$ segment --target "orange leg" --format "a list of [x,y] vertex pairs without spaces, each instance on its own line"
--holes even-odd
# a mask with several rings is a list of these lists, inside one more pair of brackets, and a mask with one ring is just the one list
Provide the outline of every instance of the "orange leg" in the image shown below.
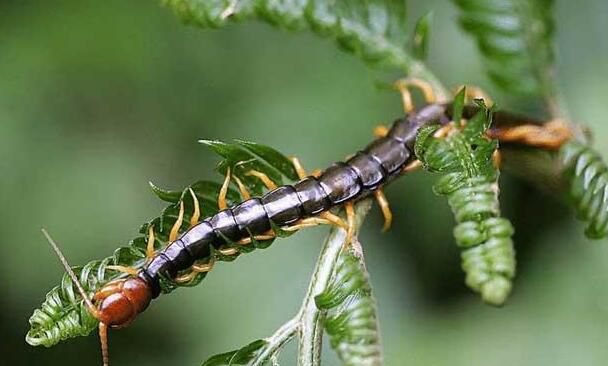
[[388,134],[390,129],[387,126],[383,125],[379,125],[375,127],[373,131],[373,135],[377,138],[381,138],[387,136]]
[[348,225],[338,216],[334,214],[329,211],[326,211],[322,213],[317,216],[330,222],[334,225],[347,229]]
[[382,190],[379,189],[374,192],[374,194],[377,202],[381,210],[384,217],[384,225],[381,231],[385,232],[391,227],[393,216],[387,199]]
[[100,322],[98,327],[101,346],[102,356],[102,360],[103,366],[109,366],[109,357],[108,338],[107,325],[101,322]]
[[[122,280],[118,280],[110,282],[101,288],[94,294],[93,299],[93,300],[98,301],[102,300],[106,298],[111,295],[120,291],[123,285],[124,281]],[[116,266],[119,267],[123,267],[121,266]]]
[[183,201],[180,201],[180,207],[177,220],[175,222],[170,231],[169,236],[169,243],[167,244],[174,242],[177,238],[179,234],[179,230],[181,227],[183,220],[184,210],[184,206]]
[[438,129],[433,135],[433,137],[439,138],[443,138],[447,136],[451,133],[456,130],[456,125],[452,122],[451,122]]
[[496,149],[492,155],[492,158],[493,164],[495,168],[499,168],[501,165],[502,159],[502,155],[500,151],[501,150]]
[[414,160],[410,163],[403,167],[402,172],[404,173],[408,173],[416,170],[423,166],[421,161],[416,159],[417,160]]
[[300,179],[304,179],[307,175],[307,174],[301,163],[297,157],[291,157],[290,159],[299,178]]
[[227,171],[226,176],[219,192],[218,199],[218,207],[221,211],[222,210],[226,209],[228,206],[226,200],[227,193],[230,181],[230,168],[228,168]]
[[508,128],[494,128],[487,131],[488,137],[505,142],[516,142],[531,146],[539,147],[554,150],[559,149],[562,145],[573,137],[573,132],[569,126],[562,120],[554,120],[542,125],[526,124]]
[[149,260],[153,258],[155,254],[155,250],[154,246],[155,242],[155,236],[153,226],[151,224],[148,230],[148,238],[146,250],[146,256]]
[[334,225],[335,223],[326,219],[319,217],[309,217],[311,218],[306,218],[298,221],[294,224],[286,227],[282,227],[282,230],[287,231],[297,231],[304,228],[317,226],[318,225]]
[[138,269],[131,267],[119,265],[109,265],[105,267],[108,269],[113,270],[135,276],[139,273]]
[[198,264],[196,263],[192,265],[191,270],[191,271],[185,274],[181,275],[176,278],[176,282],[181,283],[185,283],[191,281],[197,274],[211,271],[213,267],[215,262],[212,259],[210,262],[202,264]]
[[269,178],[266,174],[255,170],[250,170],[244,175],[250,176],[254,176],[261,180],[264,185],[265,185],[267,189],[272,190],[276,189],[277,187],[276,183]]
[[233,255],[238,253],[238,250],[236,248],[232,248],[228,247],[230,248],[224,248],[219,250],[219,252],[223,255],[224,255],[228,256]]
[[344,248],[348,247],[352,241],[354,235],[355,225],[355,215],[354,204],[351,202],[349,202],[345,204],[345,208],[347,217],[347,236],[344,243]]
[[190,220],[190,227],[194,226],[198,224],[201,213],[200,209],[200,205],[197,197],[192,188],[188,188],[188,189],[193,200],[193,205],[194,207],[193,214]]
[[233,175],[232,177],[235,181],[236,182],[239,189],[239,191],[243,200],[247,200],[251,198],[251,194],[249,192],[246,187],[238,177]]
[[438,100],[433,90],[431,85],[427,82],[421,79],[417,78],[406,78],[397,81],[394,85],[397,90],[401,93],[404,112],[408,114],[415,110],[415,106],[413,102],[411,93],[409,89],[411,87],[416,87],[421,90],[424,96],[425,101],[430,104],[434,103]]
[[237,242],[237,244],[244,245],[250,244],[253,240],[262,241],[269,240],[275,238],[276,236],[274,233],[270,232],[266,234],[257,235],[252,238],[251,237],[245,238],[242,239]]

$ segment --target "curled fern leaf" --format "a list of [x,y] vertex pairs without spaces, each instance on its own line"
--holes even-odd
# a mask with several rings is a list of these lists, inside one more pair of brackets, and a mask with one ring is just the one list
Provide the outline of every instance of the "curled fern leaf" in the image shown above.
[[565,168],[564,172],[570,178],[571,186],[571,197],[576,207],[580,219],[588,223],[585,233],[588,238],[595,239],[600,239],[608,236],[608,167],[600,155],[590,147],[580,142],[570,142],[562,147],[561,151],[562,159]]
[[[155,234],[154,249],[159,250],[167,244],[170,231],[178,217],[180,201],[185,205],[183,224],[179,229],[180,234],[188,229],[194,206],[189,192],[190,188],[199,201],[202,215],[207,217],[218,212],[217,199],[221,184],[209,181],[199,181],[180,191],[168,191],[151,184],[153,192],[162,200],[170,203],[159,216],[142,225],[139,230],[140,235],[131,241],[128,246],[116,249],[111,257],[92,261],[82,267],[75,267],[74,270],[87,293],[91,296],[101,287],[109,282],[126,276],[125,274],[108,268],[109,265],[119,265],[140,269],[146,264],[146,250],[148,239],[148,231],[151,226]],[[66,273],[60,285],[52,289],[39,309],[35,310],[29,320],[30,328],[26,336],[26,341],[33,346],[41,345],[49,347],[69,338],[88,335],[96,328],[98,322],[88,312],[85,305],[74,284]],[[278,185],[284,179],[290,180],[297,177],[287,158],[272,148],[251,142],[238,141],[232,144],[216,142],[216,146],[222,146],[221,152],[214,148],[224,159],[219,165],[221,172],[227,167],[232,167],[235,176],[240,177],[244,184],[254,193],[261,193],[261,183],[246,175],[247,167],[256,169],[277,180]],[[232,261],[241,253],[268,247],[273,241],[258,242],[253,240],[251,245],[239,245],[236,255],[223,255],[217,251],[212,252],[212,256],[202,261]],[[207,273],[198,273],[189,282],[179,283],[168,278],[161,278],[161,291],[166,294],[179,287],[195,286],[203,280]],[[228,188],[227,200],[230,205],[239,202],[243,199],[235,189]],[[244,157],[247,161],[238,168],[234,167]]]
[[498,197],[498,170],[494,167],[492,156],[497,147],[497,143],[485,137],[485,132],[491,122],[491,114],[483,109],[472,118],[462,130],[456,129],[444,138],[434,137],[433,132],[439,127],[430,126],[419,133],[416,143],[416,154],[427,170],[445,173],[433,187],[435,193],[447,196],[449,204],[458,223],[454,230],[454,236],[458,245],[462,250],[462,267],[466,274],[466,284],[476,291],[480,292],[483,300],[489,304],[502,305],[511,291],[511,281],[515,275],[515,254],[511,237],[515,231],[507,219],[501,218]]
[[479,47],[485,58],[485,63],[489,76],[495,83],[506,91],[523,94],[533,94],[542,96],[553,95],[555,87],[552,80],[553,56],[552,38],[554,26],[552,16],[553,0],[453,0],[461,10],[460,25],[476,39]]
[[359,257],[349,251],[345,251],[339,258],[334,276],[327,290],[315,297],[315,303],[319,309],[329,311],[324,322],[324,327],[330,338],[330,344],[344,365],[350,366],[369,365],[382,365],[382,354],[376,309],[376,304],[372,294],[367,274]]
[[[290,30],[310,30],[317,35],[335,40],[338,46],[368,63],[397,68],[409,75],[422,78],[431,84],[440,99],[450,99],[443,86],[421,61],[426,53],[426,44],[429,25],[429,17],[422,18],[412,40],[407,31],[406,0],[376,0],[354,1],[314,0],[164,0],[165,4],[173,9],[185,22],[204,28],[218,28],[233,22],[248,20],[261,20],[279,28]],[[408,53],[411,48],[415,54]]]
[[409,66],[412,61],[404,49],[407,40],[405,0],[340,1],[324,0],[303,0],[299,1],[285,0],[272,1],[262,0],[218,0],[212,1],[190,0],[165,0],[165,4],[173,8],[185,22],[192,23],[205,28],[222,26],[229,22],[250,19],[258,19],[288,30],[294,30],[307,28],[322,36],[334,38],[341,47],[369,62],[382,61],[400,66]]

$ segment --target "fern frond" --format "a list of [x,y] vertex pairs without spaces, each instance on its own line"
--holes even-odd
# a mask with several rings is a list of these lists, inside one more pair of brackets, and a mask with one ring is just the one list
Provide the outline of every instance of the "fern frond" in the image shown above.
[[444,174],[433,187],[436,194],[447,196],[449,204],[454,214],[457,224],[454,230],[454,236],[458,245],[462,250],[462,267],[466,274],[466,284],[476,291],[480,292],[483,300],[491,305],[502,305],[511,291],[511,281],[515,275],[515,253],[511,237],[514,232],[512,225],[507,219],[501,217],[498,198],[498,170],[493,163],[492,157],[498,143],[485,137],[485,133],[491,122],[491,112],[483,109],[469,121],[463,129],[457,127],[445,137],[434,137],[434,132],[439,126],[430,126],[419,133],[416,143],[416,154],[427,170]]
[[[424,17],[420,22],[414,37],[410,37],[407,29],[406,0],[375,0],[353,1],[317,0],[180,0],[164,0],[164,4],[170,7],[187,23],[196,25],[203,28],[218,28],[234,22],[249,20],[260,20],[282,29],[291,30],[309,30],[317,35],[334,40],[338,46],[368,63],[397,68],[409,75],[422,78],[429,82],[442,99],[449,99],[444,87],[421,61],[426,53],[426,45],[429,26],[429,17]],[[408,53],[411,48],[415,54]]]
[[[218,212],[217,199],[221,184],[209,181],[197,181],[181,191],[170,191],[161,189],[150,183],[153,192],[162,200],[170,203],[159,216],[142,225],[139,230],[140,235],[131,241],[128,246],[116,249],[111,257],[92,261],[82,267],[75,267],[74,270],[87,293],[91,296],[102,286],[113,280],[125,277],[124,273],[108,269],[108,265],[119,265],[140,269],[146,264],[146,249],[148,238],[148,230],[152,225],[155,235],[155,250],[159,250],[167,244],[170,231],[177,219],[179,211],[179,203],[183,202],[185,209],[183,223],[179,230],[180,234],[189,228],[189,221],[193,212],[193,202],[188,189],[193,191],[199,201],[202,215],[209,216]],[[88,312],[85,305],[74,284],[67,274],[64,274],[60,285],[52,289],[39,309],[35,310],[29,320],[30,328],[26,336],[26,341],[33,346],[41,345],[49,347],[69,338],[87,335],[97,327],[97,321]],[[244,174],[253,168],[266,174],[280,184],[284,179],[289,180],[296,179],[297,175],[286,157],[270,147],[251,142],[239,141],[231,144],[214,141],[206,143],[224,159],[218,166],[218,171],[225,173],[226,167],[231,167],[234,176],[238,177],[253,193],[261,193],[262,182]],[[223,255],[217,251],[211,253],[213,257],[202,261],[232,261],[240,254],[268,247],[273,241],[253,241],[250,246],[238,245],[238,253],[230,256]],[[161,278],[161,291],[166,294],[179,287],[195,286],[205,278],[206,273],[199,273],[186,283],[179,283],[167,278]],[[235,189],[229,187],[226,199],[230,205],[240,202],[242,198]]]
[[599,153],[595,151],[589,146],[579,142],[570,142],[562,147],[561,151],[562,161],[565,167],[564,172],[570,180],[571,188],[570,194],[580,219],[588,223],[585,233],[588,238],[595,239],[600,239],[608,236],[608,167]]
[[368,276],[361,259],[351,251],[346,251],[340,255],[335,272],[331,282],[326,291],[316,296],[314,301],[319,309],[329,311],[324,322],[324,327],[330,338],[330,345],[336,352],[343,365],[350,366],[377,366],[382,365],[383,361],[375,299],[373,298]]
[[546,98],[555,94],[555,87],[553,77],[553,69],[554,53],[552,43],[554,28],[552,14],[553,0],[453,0],[460,9],[460,23],[463,29],[472,35],[477,41],[479,48],[484,56],[486,68],[490,78],[500,87],[509,92],[527,95],[536,95]]

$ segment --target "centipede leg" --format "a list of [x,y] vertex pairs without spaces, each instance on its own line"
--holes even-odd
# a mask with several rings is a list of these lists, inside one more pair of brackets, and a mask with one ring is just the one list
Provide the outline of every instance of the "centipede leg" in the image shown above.
[[311,218],[306,218],[298,221],[294,224],[280,228],[285,231],[297,231],[304,228],[317,226],[318,225],[335,225],[332,221],[319,217],[309,217]]
[[379,189],[374,192],[375,198],[382,212],[385,221],[383,226],[382,231],[385,232],[391,227],[393,216],[390,208],[389,203],[386,197],[381,189]]
[[500,168],[502,160],[502,155],[499,149],[496,149],[492,155],[492,161],[495,168]]
[[301,163],[297,157],[290,157],[290,159],[298,176],[299,179],[304,179],[307,175],[307,174]]
[[253,240],[262,241],[273,239],[276,237],[275,233],[271,231],[270,231],[265,234],[256,235],[252,237],[244,238],[236,242],[238,244],[243,245],[250,244]]
[[387,126],[383,125],[378,125],[373,129],[373,133],[374,137],[379,138],[386,137],[388,134],[390,129]]
[[419,78],[405,78],[397,81],[394,85],[397,90],[401,93],[404,111],[407,115],[415,110],[415,106],[413,102],[411,93],[409,89],[411,87],[417,87],[423,94],[425,101],[429,104],[436,103],[437,98],[431,84]]
[[138,269],[137,269],[133,267],[118,265],[107,265],[106,268],[112,270],[128,274],[134,276],[138,275]]
[[146,249],[146,256],[149,260],[155,257],[155,248],[154,246],[155,242],[155,237],[153,225],[149,225],[151,226],[148,229],[148,239]]
[[218,250],[222,255],[229,256],[239,253],[239,251],[235,248],[224,248],[219,250]]
[[181,275],[176,278],[176,282],[181,283],[185,283],[191,281],[197,274],[211,271],[214,265],[215,261],[211,260],[210,262],[203,264],[193,264],[191,268],[191,271],[186,274]]
[[277,187],[276,183],[269,178],[266,174],[255,170],[251,170],[244,174],[250,176],[254,176],[261,180],[267,189],[272,190],[277,188]]
[[231,171],[230,173],[230,168],[227,168],[227,172],[223,183],[220,189],[218,197],[218,207],[221,211],[222,210],[226,209],[228,206],[226,199],[228,189],[230,181]]
[[433,137],[438,138],[444,138],[454,131],[456,128],[455,124],[452,122],[443,126],[436,131],[434,132]]
[[348,228],[348,224],[343,221],[340,217],[328,211],[326,211],[322,213],[317,216],[328,221],[332,224],[343,228],[346,229]]
[[355,227],[355,215],[354,204],[351,202],[349,202],[344,205],[347,217],[347,235],[344,244],[345,249],[352,241],[354,235]]
[[198,199],[192,188],[188,188],[188,189],[193,200],[193,207],[194,207],[192,216],[190,220],[190,227],[194,226],[199,222],[200,214],[201,216],[200,205]]
[[246,187],[238,177],[234,176],[232,178],[234,179],[237,184],[240,193],[243,200],[247,200],[251,198],[251,195]]
[[[295,169],[299,179],[303,179],[307,177],[308,175],[297,157],[290,157],[290,159]],[[319,177],[322,173],[323,172],[319,169],[315,169],[310,175],[314,177]]]
[[99,333],[100,341],[102,356],[102,360],[103,366],[109,366],[109,357],[108,336],[107,325],[101,322],[100,322],[98,327]]
[[180,206],[178,215],[177,219],[172,227],[170,231],[168,241],[169,239],[169,243],[174,242],[177,238],[179,234],[179,230],[181,227],[183,220],[184,210],[184,206],[183,201],[180,201]]
[[408,173],[416,170],[422,167],[422,163],[420,160],[416,159],[404,166],[402,170],[402,173]]
[[487,131],[487,136],[494,139],[505,142],[515,142],[524,144],[530,146],[540,147],[553,150],[558,150],[561,146],[572,138],[574,134],[568,124],[561,120],[553,120],[543,125],[525,124],[513,127],[501,128],[492,128]]

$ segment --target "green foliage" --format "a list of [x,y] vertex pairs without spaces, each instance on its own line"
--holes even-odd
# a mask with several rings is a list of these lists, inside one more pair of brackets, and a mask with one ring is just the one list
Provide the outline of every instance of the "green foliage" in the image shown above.
[[258,19],[287,30],[295,30],[308,29],[321,36],[334,39],[340,47],[368,62],[374,63],[378,62],[408,70],[415,62],[406,51],[405,47],[408,41],[405,0],[374,0],[352,1],[316,0],[243,0],[239,1],[225,0],[206,1],[202,0],[165,0],[165,4],[173,8],[185,22],[194,24],[206,28],[214,28],[223,26],[230,22],[251,19]]
[[460,17],[460,25],[476,39],[479,47],[484,56],[486,68],[491,79],[499,86],[508,92],[528,95],[532,94],[546,97],[554,94],[554,87],[552,78],[553,60],[553,53],[552,38],[554,31],[552,12],[553,0],[453,0],[461,10]]
[[268,342],[261,340],[256,340],[245,346],[240,349],[213,356],[202,364],[202,366],[214,366],[247,365],[253,366],[254,365],[264,365],[268,359],[266,359],[259,361],[255,361],[268,344]]
[[481,104],[482,109],[461,129],[452,130],[445,138],[433,137],[434,132],[440,127],[432,126],[422,129],[418,136],[415,148],[417,157],[422,161],[426,169],[444,174],[433,187],[436,194],[448,196],[448,201],[458,223],[454,230],[454,236],[459,247],[463,248],[462,257],[462,267],[466,274],[466,282],[469,287],[481,293],[482,299],[489,304],[502,305],[511,291],[511,281],[515,274],[515,254],[511,237],[514,231],[512,226],[508,220],[500,217],[498,194],[498,171],[494,166],[492,156],[497,147],[497,142],[485,137],[485,132],[491,123],[491,113]]
[[[155,235],[154,250],[159,250],[167,244],[170,231],[178,217],[180,201],[184,204],[184,220],[178,232],[183,233],[189,228],[194,206],[189,190],[193,191],[200,204],[202,217],[210,216],[218,212],[217,199],[221,184],[209,181],[198,181],[181,191],[173,191],[163,190],[150,183],[154,193],[162,200],[170,203],[159,216],[142,225],[139,230],[140,235],[130,242],[129,246],[118,248],[111,257],[90,262],[82,267],[75,267],[74,270],[87,293],[91,296],[101,287],[110,281],[126,277],[123,273],[106,268],[110,265],[120,265],[141,269],[146,263],[146,250],[148,239],[148,229],[152,225]],[[49,347],[69,338],[87,335],[97,327],[97,321],[89,314],[79,293],[68,275],[64,274],[60,285],[52,289],[39,309],[36,309],[29,320],[31,327],[26,336],[26,341],[33,346],[41,345]],[[223,173],[228,167],[253,193],[260,193],[263,185],[255,178],[245,175],[248,170],[254,168],[274,179],[279,185],[283,178],[290,180],[298,177],[286,157],[272,148],[251,142],[237,141],[233,144],[204,141],[224,159],[217,167]],[[234,255],[223,255],[218,251],[212,251],[212,258],[201,259],[200,263],[207,263],[212,259],[216,261],[232,261],[241,253],[249,252],[255,249],[268,247],[273,241],[258,242],[254,240],[249,246],[229,242],[228,247],[236,247],[239,251]],[[163,293],[168,293],[178,287],[195,286],[203,280],[207,273],[199,273],[188,282],[179,283],[168,278],[161,278],[161,289]],[[230,205],[240,202],[242,198],[236,190],[229,188],[227,194],[227,200]]]
[[429,12],[418,20],[415,27],[413,40],[412,45],[412,53],[414,57],[421,60],[425,60],[428,54],[428,46],[430,35],[431,26],[432,26],[433,13]]
[[382,365],[382,353],[375,302],[367,273],[364,268],[363,260],[351,251],[345,251],[340,256],[331,282],[326,290],[315,297],[315,302],[318,308],[328,312],[324,322],[324,327],[330,338],[330,345],[336,352],[343,365],[351,366],[362,365]]
[[560,152],[565,169],[564,170],[565,175],[570,179],[571,189],[570,194],[580,219],[588,223],[585,233],[588,238],[595,239],[600,239],[608,236],[608,167],[598,152],[594,151],[591,147],[580,142],[570,142],[562,147]]

